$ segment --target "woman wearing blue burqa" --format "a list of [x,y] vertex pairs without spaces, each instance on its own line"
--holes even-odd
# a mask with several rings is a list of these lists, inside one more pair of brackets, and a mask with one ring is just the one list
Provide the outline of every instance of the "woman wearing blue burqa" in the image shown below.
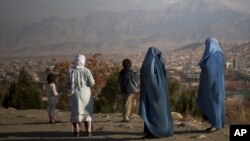
[[212,126],[205,130],[211,132],[215,131],[220,128],[224,128],[225,110],[225,105],[224,107],[225,97],[224,76],[224,56],[219,43],[215,38],[208,38],[205,42],[205,50],[202,58],[199,64],[201,69],[200,79],[198,91],[197,103],[198,107],[203,115],[208,121],[211,125]]
[[169,92],[168,87],[167,76],[164,62],[160,50],[154,47],[150,47],[146,55],[140,71],[140,77],[141,85],[140,89],[141,89],[139,113],[144,121],[144,134],[145,134],[144,138],[150,138],[167,137],[173,135],[173,123],[170,109],[169,96],[168,98]]

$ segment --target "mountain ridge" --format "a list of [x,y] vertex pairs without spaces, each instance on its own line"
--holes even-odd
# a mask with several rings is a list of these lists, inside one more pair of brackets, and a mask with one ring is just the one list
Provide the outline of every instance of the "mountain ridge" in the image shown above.
[[[20,50],[24,53],[28,50],[37,51],[33,49],[41,50],[45,47],[53,52],[53,46],[67,46],[69,48],[64,51],[71,53],[78,52],[82,48],[86,51],[96,52],[129,51],[141,51],[150,46],[154,46],[170,50],[195,42],[202,42],[207,38],[212,36],[224,41],[248,41],[250,38],[250,14],[244,13],[236,12],[224,6],[202,1],[193,0],[187,2],[177,3],[173,3],[171,7],[166,7],[165,9],[149,11],[137,10],[139,11],[115,12],[109,11],[93,12],[82,18],[77,18],[69,19],[57,17],[50,17],[45,19],[40,22],[30,24],[9,34],[4,29],[0,27],[0,31],[6,34],[0,35],[0,49],[5,48],[5,50],[10,49],[13,53],[17,47]],[[78,47],[77,51],[71,50]],[[73,43],[70,48],[69,43]]]

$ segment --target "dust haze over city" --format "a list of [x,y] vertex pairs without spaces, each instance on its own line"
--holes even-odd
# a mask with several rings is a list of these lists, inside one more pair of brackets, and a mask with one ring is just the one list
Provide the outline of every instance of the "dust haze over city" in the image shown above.
[[[153,46],[160,49],[164,58],[169,78],[176,80],[180,83],[182,91],[185,90],[197,89],[199,82],[200,68],[198,64],[204,52],[204,43],[207,38],[213,37],[219,40],[225,57],[225,82],[226,96],[230,107],[236,108],[242,106],[242,100],[250,99],[250,4],[250,0],[0,0],[0,7],[0,102],[1,102],[11,83],[16,81],[22,67],[26,68],[32,80],[40,85],[45,82],[45,76],[47,68],[55,68],[56,73],[60,74],[60,69],[56,68],[66,62],[72,62],[75,55],[80,54],[86,55],[87,59],[99,65],[89,64],[95,73],[99,75],[98,70],[106,74],[98,80],[105,81],[111,73],[115,66],[121,67],[121,61],[126,58],[130,58],[133,63],[133,68],[139,75],[142,62],[149,47]],[[250,114],[244,114],[242,121],[238,121],[237,118],[227,118],[227,123],[249,123]],[[239,113],[250,113],[250,108],[240,111],[237,109],[228,110],[230,115],[236,115]],[[105,83],[97,86],[93,93],[97,96]],[[8,132],[14,132],[10,127]],[[215,138],[208,136],[208,140]],[[236,105],[230,106],[231,102]]]

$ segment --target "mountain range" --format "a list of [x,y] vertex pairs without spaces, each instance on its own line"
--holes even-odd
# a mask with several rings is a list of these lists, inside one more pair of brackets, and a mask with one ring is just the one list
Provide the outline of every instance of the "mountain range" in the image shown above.
[[215,37],[222,41],[231,41],[235,42],[242,41],[250,41],[250,14],[237,12],[225,6],[207,2],[200,0],[190,0],[179,3],[174,3],[164,9],[158,10],[138,10],[117,12],[111,11],[105,11],[93,12],[82,18],[75,18],[69,19],[58,17],[49,17],[39,22],[33,23],[24,23],[17,21],[0,21],[0,55],[4,57],[19,55],[53,55],[82,53],[97,52],[111,53],[118,52],[130,52],[145,51],[146,48],[153,46],[164,49],[172,50],[194,42],[204,42],[207,37]]

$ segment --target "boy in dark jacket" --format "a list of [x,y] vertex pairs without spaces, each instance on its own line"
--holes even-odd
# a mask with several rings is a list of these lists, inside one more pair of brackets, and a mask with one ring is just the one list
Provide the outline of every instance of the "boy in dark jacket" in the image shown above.
[[124,122],[128,122],[130,119],[131,112],[133,99],[135,92],[136,94],[138,84],[137,81],[136,73],[130,69],[132,65],[132,64],[131,60],[127,59],[124,59],[122,62],[123,68],[120,72],[119,74],[119,78],[120,90],[122,94],[123,104],[123,120]]

